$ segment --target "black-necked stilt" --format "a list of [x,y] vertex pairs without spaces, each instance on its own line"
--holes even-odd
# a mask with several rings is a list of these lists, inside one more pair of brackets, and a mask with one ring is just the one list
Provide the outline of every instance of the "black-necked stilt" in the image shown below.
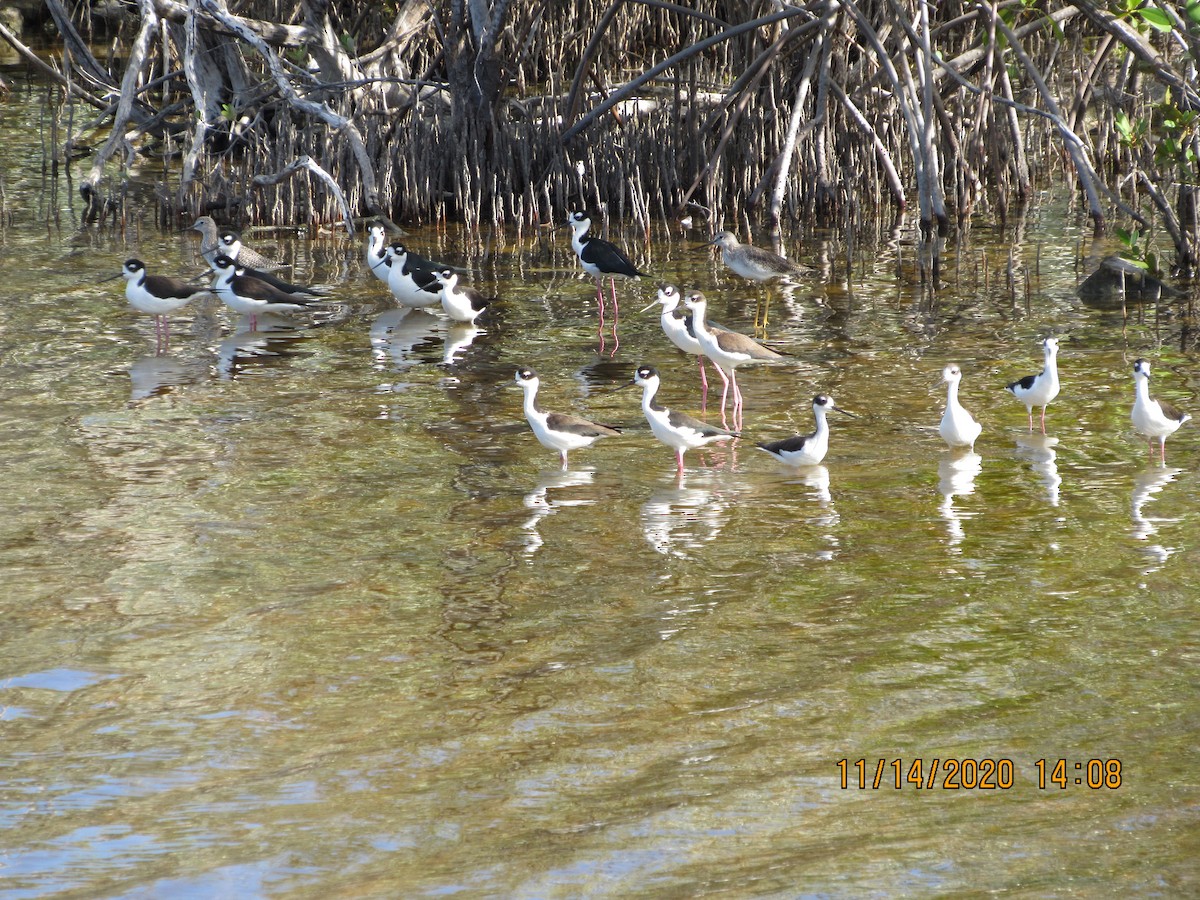
[[943,382],[948,385],[946,407],[939,426],[939,434],[950,448],[972,448],[983,428],[961,404],[958,397],[959,384],[962,378],[962,372],[958,366],[953,364],[945,367],[942,372]]
[[284,293],[294,295],[325,295],[326,289],[292,283],[279,278],[271,273],[248,265],[240,261],[244,248],[237,233],[232,231],[223,231],[219,237],[221,245],[227,252],[217,254],[211,267],[213,272],[219,274],[214,261],[222,255],[234,261],[235,265],[245,276],[263,281]]
[[490,304],[493,298],[486,298],[478,291],[468,286],[458,286],[458,275],[449,268],[435,272],[435,276],[440,286],[440,298],[443,309],[450,318],[460,322],[473,322]]
[[180,308],[197,296],[208,293],[210,289],[191,284],[166,276],[148,274],[143,262],[137,259],[129,259],[124,264],[120,275],[126,279],[126,299],[134,308],[154,316],[156,331],[156,344],[160,350],[169,345],[169,326],[164,315]]
[[422,265],[419,258],[410,253],[403,243],[397,241],[389,245],[386,250],[389,262],[389,287],[398,304],[410,307],[421,308],[437,304],[441,301],[441,287],[436,274],[437,270],[430,265]]
[[1184,413],[1164,400],[1151,398],[1149,393],[1150,365],[1147,360],[1139,358],[1134,364],[1133,371],[1135,386],[1135,399],[1131,413],[1131,420],[1136,430],[1149,439],[1150,455],[1153,459],[1153,444],[1155,439],[1159,441],[1161,461],[1165,465],[1165,439],[1191,418],[1190,414]]
[[[212,267],[217,257],[223,255],[235,259],[227,250],[222,241],[222,233],[211,216],[200,216],[191,228],[201,234],[201,254]],[[284,267],[283,263],[267,258],[242,244],[235,252],[238,265],[259,270],[264,270]]]
[[656,396],[660,386],[660,377],[656,369],[650,366],[641,366],[636,369],[633,383],[643,387],[642,408],[655,437],[676,451],[678,472],[682,475],[684,451],[694,449],[715,441],[725,441],[739,436],[739,432],[722,429],[681,413],[667,409],[657,402]]
[[1042,342],[1044,354],[1044,368],[1039,374],[1027,376],[1006,386],[1007,390],[1026,406],[1029,417],[1029,431],[1033,431],[1032,409],[1036,406],[1042,407],[1041,420],[1041,431],[1045,434],[1045,421],[1046,407],[1058,395],[1060,388],[1056,359],[1058,350],[1058,340],[1053,337],[1046,337]]
[[609,277],[614,316],[619,314],[615,285],[615,279],[637,279],[648,274],[639,270],[622,249],[612,243],[596,237],[588,237],[587,233],[591,226],[591,220],[585,212],[575,211],[568,216],[567,226],[572,229],[572,246],[578,257],[583,269],[597,281],[597,298],[602,328],[604,312],[603,278]]
[[524,411],[530,426],[538,440],[543,446],[559,452],[562,468],[567,469],[568,451],[588,447],[600,438],[620,435],[620,429],[595,423],[576,416],[552,412],[543,409],[537,401],[539,378],[535,371],[527,367],[520,367],[516,373],[515,380],[524,392]]
[[372,274],[386,285],[389,284],[390,262],[387,252],[388,245],[386,227],[382,222],[377,221],[371,223],[368,229],[365,257],[365,261]]
[[[748,336],[740,333],[726,330],[717,331],[708,327],[706,320],[706,299],[701,292],[691,292],[685,299],[686,304],[693,314],[693,326],[695,334],[705,355],[728,373],[728,379],[733,388],[735,408],[735,426],[740,428],[740,414],[743,398],[736,380],[736,367],[747,363],[779,361],[785,359],[783,355],[760,344]],[[724,413],[728,390],[728,383],[722,395],[722,413]]]
[[793,466],[815,466],[821,463],[828,451],[829,431],[826,415],[830,410],[852,417],[856,415],[838,407],[830,396],[821,394],[813,398],[812,405],[816,428],[812,433],[767,443],[758,443],[757,446],[771,455],[781,462]]
[[[668,339],[679,349],[698,358],[703,389],[707,393],[708,385],[704,365],[704,351],[695,335],[692,313],[677,317],[676,311],[683,298],[676,285],[664,284],[659,287],[656,300],[641,311],[647,311],[654,306],[662,304],[663,309],[660,315],[660,324]],[[728,380],[718,363],[712,362],[726,386]],[[710,325],[710,330],[717,330],[715,326]]]
[[791,261],[776,253],[750,244],[742,244],[732,232],[722,231],[713,237],[709,244],[720,248],[723,264],[735,273],[750,280],[763,282],[774,279],[805,274],[810,271],[806,266]]
[[217,273],[212,289],[224,303],[236,312],[249,315],[252,331],[257,325],[257,314],[270,312],[298,312],[309,308],[322,298],[315,295],[301,293],[289,294],[258,278],[247,275],[245,269],[226,256],[217,256],[213,265]]

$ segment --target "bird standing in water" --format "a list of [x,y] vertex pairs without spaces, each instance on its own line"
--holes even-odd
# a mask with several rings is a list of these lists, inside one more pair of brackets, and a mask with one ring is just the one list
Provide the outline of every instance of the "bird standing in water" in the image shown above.
[[1136,430],[1149,439],[1150,457],[1152,461],[1155,438],[1159,441],[1161,462],[1165,465],[1165,439],[1192,418],[1189,414],[1185,413],[1163,400],[1151,398],[1149,393],[1150,365],[1145,359],[1139,359],[1134,363],[1133,374],[1135,385],[1135,399],[1131,413],[1131,420]]
[[148,274],[143,262],[137,259],[129,259],[124,264],[121,274],[101,280],[110,281],[118,277],[124,277],[126,281],[126,299],[134,308],[154,316],[156,331],[156,350],[160,353],[169,346],[169,324],[164,315],[179,309],[195,297],[207,293],[208,289],[194,285],[166,276]]
[[620,429],[595,423],[577,416],[547,411],[536,401],[540,382],[537,373],[529,367],[520,367],[516,373],[515,380],[524,392],[524,410],[527,420],[537,439],[544,447],[559,451],[562,469],[566,470],[568,466],[567,455],[569,450],[580,449],[589,446],[601,438],[620,435]]
[[960,403],[958,397],[959,386],[962,378],[962,372],[958,366],[951,364],[943,369],[943,382],[948,385],[946,407],[939,426],[939,433],[950,448],[972,448],[983,428]]
[[1033,432],[1033,422],[1032,411],[1035,406],[1041,406],[1041,433],[1046,434],[1045,423],[1046,406],[1059,394],[1060,386],[1057,365],[1058,340],[1053,337],[1048,337],[1043,340],[1044,362],[1043,370],[1036,375],[1030,375],[1007,385],[1006,389],[1026,406],[1029,419],[1029,432]]
[[570,213],[566,226],[572,229],[572,246],[577,255],[584,270],[596,280],[600,323],[601,350],[603,350],[604,300],[602,281],[607,277],[610,281],[613,310],[614,355],[619,343],[616,332],[619,309],[615,286],[615,279],[636,279],[645,276],[619,247],[612,243],[599,238],[586,236],[592,224],[586,213],[578,211]]
[[743,398],[736,380],[736,367],[746,363],[779,361],[786,359],[783,355],[759,343],[746,335],[726,330],[717,331],[710,328],[706,321],[706,300],[702,293],[694,291],[685,298],[685,303],[693,314],[693,329],[705,355],[729,374],[729,381],[722,395],[722,414],[724,415],[729,383],[734,391],[734,427],[740,429]]
[[782,463],[794,466],[814,466],[819,465],[828,452],[829,430],[826,413],[831,410],[856,418],[854,414],[842,409],[836,405],[832,397],[825,395],[818,395],[813,398],[812,405],[816,428],[814,432],[773,442],[756,444],[759,448],[770,454]]
[[[777,279],[793,277],[809,273],[808,267],[794,262],[772,251],[749,244],[742,244],[732,232],[722,230],[709,241],[709,246],[716,246],[721,252],[722,261],[726,267],[740,276],[756,282],[769,282]],[[763,326],[766,324],[767,309],[763,309]],[[770,296],[768,287],[768,297],[764,304],[769,305]]]
[[685,450],[698,448],[710,442],[730,440],[739,436],[738,432],[726,430],[664,407],[656,399],[660,384],[660,376],[656,369],[650,366],[640,366],[635,372],[633,383],[643,388],[642,406],[644,414],[655,437],[676,451],[678,473],[682,476],[684,469],[683,458]]

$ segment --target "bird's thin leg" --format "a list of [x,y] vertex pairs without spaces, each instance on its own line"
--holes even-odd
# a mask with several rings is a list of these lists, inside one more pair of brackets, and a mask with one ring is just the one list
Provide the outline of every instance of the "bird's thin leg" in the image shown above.
[[568,456],[566,449],[560,451],[561,463],[561,468],[566,471],[568,467],[567,455]]
[[[766,298],[756,298],[756,304],[755,325],[756,333],[765,338],[769,312],[769,305],[771,297],[769,285],[766,285]],[[760,311],[761,313],[761,322],[760,319]]]
[[1041,430],[1044,436],[1046,433],[1045,424],[1046,406],[1043,405],[1041,415]]
[[1033,429],[1032,406],[1028,408],[1029,422],[1029,432],[1032,433]]
[[684,461],[683,463],[684,452],[682,448],[678,448],[677,451],[677,471],[679,475],[682,475],[684,471]]
[[1165,467],[1165,435],[1160,440],[1160,454],[1161,464]]
[[619,314],[619,307],[617,301],[615,290],[615,279],[609,279],[612,286],[613,314],[612,327],[612,333],[614,340],[613,348],[610,354],[610,357],[614,356],[619,346],[618,328]]
[[708,384],[704,364],[704,358],[702,355],[698,355],[698,359],[703,393],[706,396],[708,388]]
[[602,279],[597,278],[597,298],[599,314],[599,324],[598,328],[599,346],[599,353],[603,355],[605,348],[605,340],[604,327],[605,323],[604,316],[604,298],[602,290]]

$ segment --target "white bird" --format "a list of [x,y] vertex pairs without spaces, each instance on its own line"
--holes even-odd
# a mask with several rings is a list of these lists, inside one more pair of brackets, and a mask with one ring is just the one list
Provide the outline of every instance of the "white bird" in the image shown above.
[[[169,325],[164,315],[182,307],[196,296],[208,293],[208,288],[196,286],[168,276],[148,275],[144,263],[137,259],[129,259],[124,264],[120,275],[126,279],[126,299],[135,309],[153,315],[155,320],[157,345],[161,350],[169,344]],[[111,281],[118,275],[101,280]]]
[[1135,399],[1131,413],[1131,419],[1136,431],[1149,438],[1150,455],[1153,460],[1153,446],[1155,438],[1159,441],[1161,461],[1165,464],[1165,441],[1167,437],[1177,431],[1181,425],[1191,419],[1190,414],[1184,413],[1165,401],[1151,398],[1149,393],[1150,365],[1145,359],[1137,359],[1134,365],[1133,372],[1135,387]]
[[443,309],[450,318],[460,322],[472,322],[491,304],[491,298],[486,298],[478,291],[468,286],[458,286],[458,275],[449,268],[434,273],[440,288],[440,296]]
[[567,451],[588,447],[600,438],[615,436],[621,434],[619,429],[595,423],[577,416],[547,411],[536,401],[540,382],[537,373],[529,367],[520,367],[516,373],[515,380],[524,392],[524,410],[527,420],[537,439],[543,446],[559,452],[562,468],[567,469]]
[[953,364],[945,367],[942,373],[943,381],[948,385],[946,407],[939,426],[939,433],[950,448],[972,448],[983,428],[961,404],[958,397],[959,384],[962,378],[962,372],[958,366]]
[[386,285],[389,281],[390,267],[387,251],[386,229],[382,222],[375,221],[369,226],[365,257],[365,261],[373,275]]
[[667,409],[657,402],[656,397],[660,384],[660,376],[655,368],[643,365],[636,369],[633,383],[643,387],[642,407],[646,418],[655,437],[676,451],[678,472],[682,475],[684,452],[688,449],[696,449],[711,442],[729,440],[739,436],[739,432],[729,431],[703,422],[687,415]]
[[[704,364],[704,351],[695,335],[693,322],[694,318],[691,312],[681,317],[676,315],[676,311],[682,300],[682,295],[676,285],[664,284],[659,287],[656,300],[641,311],[645,312],[656,305],[662,305],[663,309],[660,315],[660,324],[668,339],[679,349],[698,358],[703,389],[706,394],[708,387]],[[728,380],[719,365],[713,361],[714,367],[727,386]],[[709,323],[708,328],[713,331],[722,330]]]
[[829,431],[826,415],[830,409],[851,417],[857,417],[835,405],[833,398],[827,395],[816,395],[812,402],[816,430],[812,433],[768,443],[760,443],[756,445],[783,463],[794,466],[815,466],[821,463],[828,451]]
[[714,330],[706,324],[706,300],[702,293],[694,291],[685,298],[685,303],[692,312],[694,333],[705,355],[722,369],[729,371],[728,382],[722,396],[722,413],[725,408],[729,384],[732,385],[734,396],[735,425],[740,426],[740,415],[743,399],[736,380],[736,367],[746,363],[779,361],[786,359],[783,355],[760,344],[747,335],[727,330]]
[[389,265],[387,282],[395,300],[402,306],[421,308],[438,304],[441,298],[441,290],[435,269],[418,264],[402,242],[397,241],[389,245],[385,250]]
[[1041,431],[1045,434],[1045,421],[1046,407],[1059,394],[1060,386],[1056,360],[1058,349],[1058,340],[1052,336],[1043,340],[1044,362],[1043,370],[1036,375],[1027,376],[1006,386],[1007,390],[1026,406],[1029,417],[1029,431],[1033,431],[1032,409],[1036,406],[1041,406]]
[[597,282],[597,297],[601,319],[603,319],[604,299],[601,282],[606,276],[610,281],[614,313],[618,312],[615,288],[615,279],[635,279],[648,274],[641,272],[620,247],[603,239],[586,236],[592,222],[585,212],[571,212],[566,223],[572,230],[572,246],[578,257],[582,267]]
[[277,312],[298,312],[308,309],[323,298],[313,294],[303,293],[287,293],[256,277],[247,275],[244,267],[238,265],[230,258],[222,255],[216,258],[213,265],[218,274],[214,280],[212,290],[225,304],[236,312],[250,316],[251,330],[257,327],[257,316],[264,313]]

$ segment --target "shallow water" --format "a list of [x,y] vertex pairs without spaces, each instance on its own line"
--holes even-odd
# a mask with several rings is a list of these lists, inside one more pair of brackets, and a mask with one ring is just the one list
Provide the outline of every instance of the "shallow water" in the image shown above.
[[[96,284],[134,254],[165,275],[197,271],[196,237],[136,223],[125,232],[75,230],[65,190],[61,228],[45,228],[35,103],[20,113],[10,100],[0,155],[14,227],[0,232],[0,416],[7,489],[0,503],[0,713],[6,750],[0,786],[0,890],[7,896],[675,896],[914,896],[990,891],[1033,896],[1190,896],[1200,891],[1197,835],[1197,438],[1190,424],[1168,442],[1167,466],[1152,465],[1128,423],[1134,357],[1153,360],[1156,392],[1197,410],[1196,361],[1167,310],[1123,319],[1077,302],[1078,255],[1101,255],[1059,196],[1042,197],[1020,229],[981,229],[949,248],[936,303],[917,284],[909,233],[872,245],[850,281],[842,259],[769,306],[769,334],[795,361],[744,370],[745,439],[688,456],[684,477],[643,424],[636,389],[618,390],[640,362],[660,367],[666,404],[700,414],[697,367],[662,338],[647,282],[621,287],[620,349],[599,354],[593,288],[579,276],[564,235],[485,235],[487,254],[468,256],[456,231],[414,230],[409,245],[469,268],[471,281],[501,296],[500,315],[475,335],[422,313],[400,317],[362,265],[359,240],[255,235],[296,263],[295,275],[335,285],[340,313],[327,324],[245,334],[215,299],[173,315],[170,351],[155,356],[153,322],[125,305],[120,281]],[[660,232],[645,246],[632,231],[618,234],[651,271],[704,290],[723,324],[749,331],[763,294],[690,249],[701,235]],[[541,371],[545,405],[627,427],[627,434],[572,455],[569,472],[527,430],[512,373],[522,363]],[[810,397],[824,390],[861,419],[835,417],[825,466],[790,472],[752,445],[811,427]],[[1063,393],[1050,409],[1048,438],[1027,434],[1024,410],[1001,387],[1040,368],[1039,339],[1062,334]],[[937,437],[943,365],[963,366],[962,400],[985,425],[974,456],[949,455]],[[946,759],[1011,760],[1011,787],[950,789]],[[1029,309],[999,278],[1010,250],[1032,279]],[[829,250],[818,238],[788,238],[791,255],[817,264]],[[1048,781],[1062,758],[1066,788]]]

